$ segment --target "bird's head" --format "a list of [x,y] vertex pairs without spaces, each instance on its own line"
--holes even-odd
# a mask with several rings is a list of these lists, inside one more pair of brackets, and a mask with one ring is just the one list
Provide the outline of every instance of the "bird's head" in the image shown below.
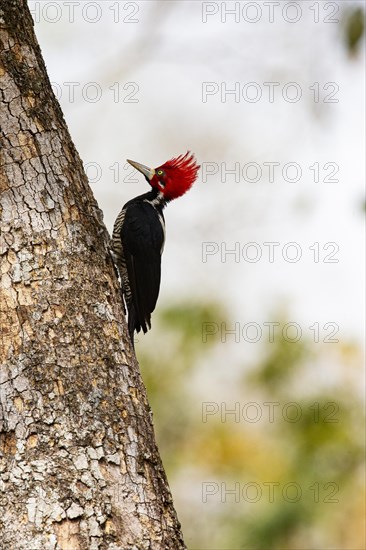
[[185,155],[181,155],[168,161],[162,165],[156,168],[150,168],[137,162],[130,160],[126,161],[143,174],[151,186],[163,194],[165,200],[172,200],[181,196],[190,189],[197,177],[197,173],[200,167],[196,162],[193,154],[188,151]]

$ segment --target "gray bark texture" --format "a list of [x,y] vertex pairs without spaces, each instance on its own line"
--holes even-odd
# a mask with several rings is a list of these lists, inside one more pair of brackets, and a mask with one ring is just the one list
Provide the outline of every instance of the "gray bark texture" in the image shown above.
[[33,22],[25,0],[0,0],[0,213],[1,323],[0,380],[0,546],[1,550],[158,549],[185,549],[170,492],[155,441],[151,413],[135,356],[129,342],[118,282],[109,253],[109,237],[50,84],[33,29]]

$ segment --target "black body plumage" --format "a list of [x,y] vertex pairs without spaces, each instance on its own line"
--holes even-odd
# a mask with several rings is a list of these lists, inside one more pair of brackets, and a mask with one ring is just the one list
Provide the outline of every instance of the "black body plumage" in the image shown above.
[[125,204],[115,222],[112,237],[112,248],[114,257],[120,276],[123,296],[128,310],[128,327],[132,345],[134,341],[134,331],[140,332],[141,328],[145,334],[151,327],[151,314],[154,310],[159,294],[161,274],[161,257],[165,240],[165,224],[162,210],[166,204],[162,193],[155,189],[135,198]]

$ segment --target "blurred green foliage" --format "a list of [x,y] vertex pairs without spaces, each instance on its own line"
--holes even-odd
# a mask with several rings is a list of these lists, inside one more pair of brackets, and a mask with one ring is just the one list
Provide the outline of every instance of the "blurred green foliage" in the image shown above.
[[[352,343],[340,344],[318,344],[302,339],[297,342],[290,342],[279,335],[272,343],[262,341],[255,364],[238,360],[236,342],[222,344],[219,336],[204,343],[202,337],[202,323],[217,323],[228,319],[223,307],[214,303],[176,304],[161,311],[154,319],[153,340],[150,334],[139,342],[137,352],[154,414],[157,439],[189,549],[279,549],[332,548],[354,550],[363,548],[364,484],[362,463],[364,455],[363,436],[364,414],[361,399],[357,393],[358,363],[361,351]],[[212,402],[212,395],[220,395],[217,406],[224,402],[231,410],[234,402],[260,404],[273,403],[273,422],[264,414],[261,420],[253,423],[242,417],[214,415],[205,422],[202,416],[202,402]],[[238,503],[230,494],[223,503],[218,495],[208,503],[201,498],[202,483],[208,480],[233,488],[237,484],[256,483],[263,494],[257,503],[241,499]],[[283,497],[283,488],[294,483],[301,488],[301,498],[295,502]],[[321,374],[330,364],[335,371],[327,384]],[[269,497],[268,483],[274,483],[273,502]]]
[[360,5],[360,7],[346,9],[344,13],[344,23],[345,33],[344,31],[345,40],[348,51],[352,54],[356,54],[358,51],[364,34],[365,24],[365,14],[363,9]]

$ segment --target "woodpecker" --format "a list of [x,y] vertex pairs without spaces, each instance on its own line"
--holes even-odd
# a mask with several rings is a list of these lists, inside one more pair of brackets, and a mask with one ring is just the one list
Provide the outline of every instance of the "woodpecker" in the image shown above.
[[197,163],[193,154],[187,152],[154,169],[148,167],[135,161],[127,160],[130,165],[143,174],[151,187],[150,191],[134,198],[125,204],[116,219],[112,235],[112,254],[120,276],[123,297],[127,306],[128,316],[128,328],[131,341],[134,346],[134,331],[138,332],[142,329],[145,334],[151,327],[151,313],[154,311],[159,293],[161,274],[161,258],[165,241],[165,222],[163,214],[164,207],[172,200],[181,196],[190,189],[197,177],[197,173],[200,167]]

